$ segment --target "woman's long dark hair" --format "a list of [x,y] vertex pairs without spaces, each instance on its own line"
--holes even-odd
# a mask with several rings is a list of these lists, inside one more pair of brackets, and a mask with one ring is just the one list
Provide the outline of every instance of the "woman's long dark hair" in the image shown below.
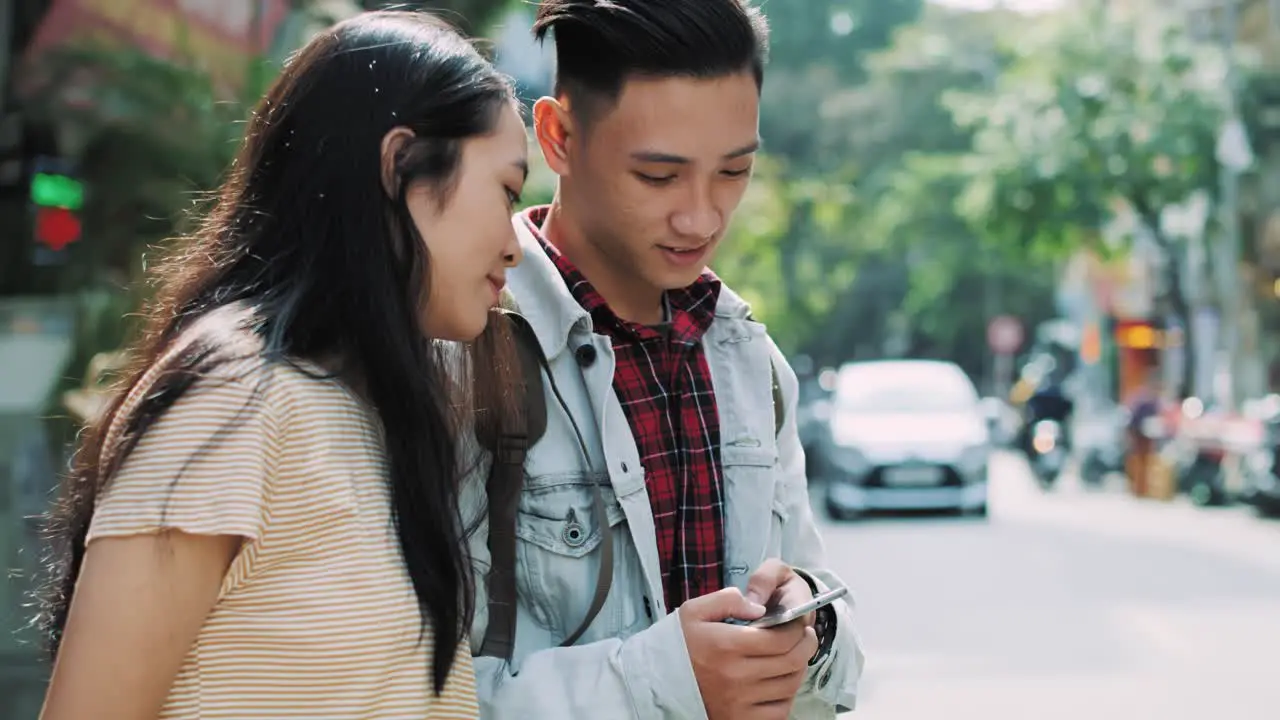
[[[319,35],[293,57],[248,121],[244,143],[204,223],[161,268],[144,335],[132,349],[133,363],[110,407],[87,427],[51,522],[54,555],[41,620],[55,656],[85,550],[86,535],[98,496],[142,433],[202,374],[233,359],[234,348],[243,347],[221,322],[195,324],[200,318],[238,308],[252,321],[229,330],[249,337],[264,363],[300,359],[337,361],[337,375],[358,389],[380,419],[389,466],[392,507],[402,553],[424,620],[435,630],[433,684],[440,693],[473,615],[473,581],[458,507],[460,464],[450,366],[419,329],[420,308],[428,296],[428,254],[405,205],[409,185],[426,182],[445,203],[458,173],[463,141],[493,131],[500,113],[514,100],[511,85],[467,41],[441,21],[420,13],[379,12],[362,14]],[[381,180],[381,141],[396,126],[408,126],[416,135],[395,157],[396,193],[389,197]],[[146,399],[126,417],[119,417],[124,398],[143,389]],[[475,372],[503,373],[505,363],[479,360]],[[124,427],[123,441],[107,444],[108,428]],[[502,348],[502,338],[488,337],[476,347]],[[138,388],[145,375],[161,378],[148,388]]]

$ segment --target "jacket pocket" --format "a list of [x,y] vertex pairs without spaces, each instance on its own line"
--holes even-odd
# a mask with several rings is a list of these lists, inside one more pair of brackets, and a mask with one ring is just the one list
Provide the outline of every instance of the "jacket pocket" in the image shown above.
[[[612,580],[608,598],[592,625],[592,629],[580,642],[621,633],[639,620],[639,608],[628,596],[628,590],[635,585],[630,569],[634,562],[624,515],[606,475],[574,473],[530,478],[522,495],[517,518],[517,578],[519,599],[527,607],[535,622],[562,640],[575,630],[586,616],[595,595],[600,572],[611,572]],[[598,485],[605,501],[607,520],[613,543],[613,568],[602,568],[601,547],[603,536],[601,520],[595,513],[592,484]]]
[[777,456],[773,447],[725,445],[722,449],[722,463],[724,474],[726,548],[730,554],[726,559],[726,574],[728,583],[743,588],[749,575],[764,559],[779,556],[783,526],[787,518],[777,478]]

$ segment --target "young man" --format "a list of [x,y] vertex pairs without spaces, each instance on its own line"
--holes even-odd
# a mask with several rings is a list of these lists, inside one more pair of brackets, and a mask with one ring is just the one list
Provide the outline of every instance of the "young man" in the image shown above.
[[[560,182],[554,202],[514,218],[526,260],[509,274],[509,287],[546,360],[546,433],[528,452],[516,523],[514,653],[486,652],[490,555],[486,524],[471,541],[477,565],[478,617],[472,629],[481,704],[486,718],[828,718],[853,705],[863,661],[849,604],[841,601],[786,626],[760,630],[722,622],[759,617],[768,602],[793,606],[840,582],[829,570],[810,510],[795,417],[798,380],[745,302],[705,269],[748,185],[757,148],[759,95],[768,29],[761,14],[737,0],[542,0],[535,35],[554,34],[558,61],[556,97],[540,99],[533,110],[537,141]],[[781,428],[775,427],[774,377],[783,399]]]

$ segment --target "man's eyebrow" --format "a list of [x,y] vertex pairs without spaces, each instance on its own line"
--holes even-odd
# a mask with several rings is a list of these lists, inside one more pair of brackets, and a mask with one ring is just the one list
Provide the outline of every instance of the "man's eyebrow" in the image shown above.
[[524,180],[528,180],[529,170],[529,165],[527,159],[521,159],[512,162],[512,165],[521,170]]
[[[689,164],[693,161],[687,157],[656,151],[638,151],[631,154],[632,159],[645,162],[668,164]],[[757,140],[725,154],[722,159],[733,159],[757,152],[761,146],[761,142]]]
[[692,162],[689,158],[672,154],[653,151],[639,151],[631,154],[632,158],[643,162],[673,164],[688,164]]
[[750,143],[726,154],[723,159],[732,159],[755,153],[761,148],[761,141],[758,139]]

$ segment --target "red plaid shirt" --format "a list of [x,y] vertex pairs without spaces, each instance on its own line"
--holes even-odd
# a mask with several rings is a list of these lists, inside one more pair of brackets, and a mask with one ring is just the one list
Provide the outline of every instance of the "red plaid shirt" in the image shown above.
[[671,610],[688,600],[723,588],[724,539],[724,510],[719,418],[710,372],[701,341],[712,321],[721,286],[720,280],[708,270],[691,286],[665,294],[670,314],[665,328],[655,328],[625,321],[614,314],[602,297],[568,259],[543,239],[540,230],[548,209],[544,207],[529,210],[523,216],[564,279],[575,300],[591,315],[595,331],[611,339],[616,361],[613,385],[637,443],[654,518],[666,605]]

